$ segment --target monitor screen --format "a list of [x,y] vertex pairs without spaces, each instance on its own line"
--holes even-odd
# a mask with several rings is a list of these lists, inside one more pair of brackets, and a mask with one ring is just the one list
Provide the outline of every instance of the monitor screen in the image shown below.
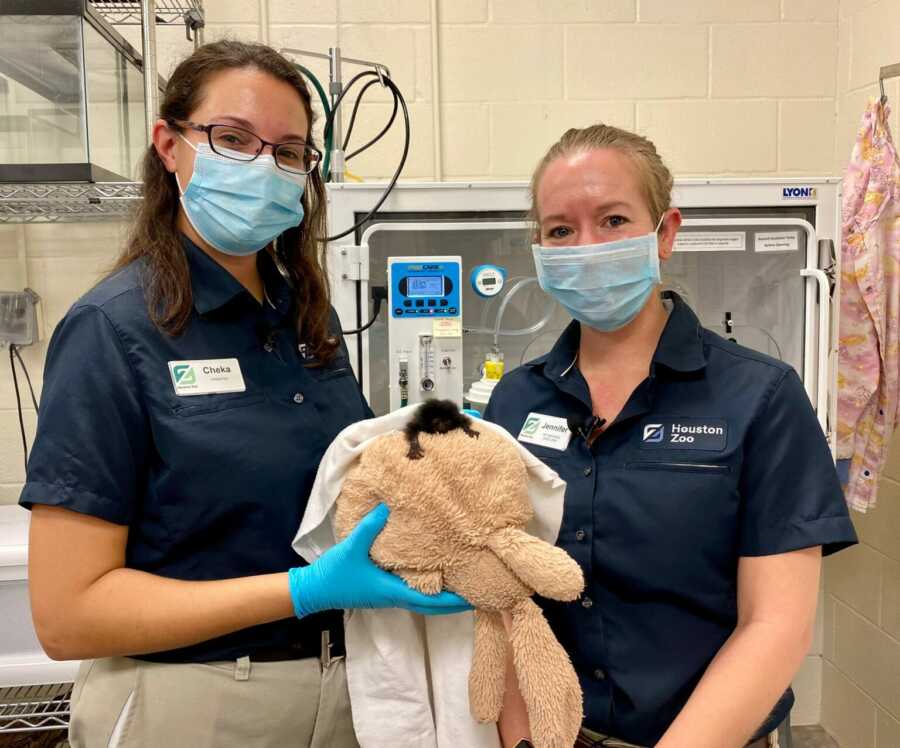
[[442,276],[409,276],[407,279],[407,295],[410,297],[436,297],[444,295]]

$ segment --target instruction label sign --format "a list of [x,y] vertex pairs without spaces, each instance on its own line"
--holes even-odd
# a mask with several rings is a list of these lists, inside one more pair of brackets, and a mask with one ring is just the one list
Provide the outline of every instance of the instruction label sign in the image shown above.
[[438,318],[433,321],[433,326],[432,333],[435,338],[458,338],[462,336],[462,323],[460,318]]
[[754,243],[756,252],[780,252],[797,251],[799,248],[799,239],[797,231],[774,231],[770,232],[760,232],[756,233]]
[[744,251],[746,247],[746,235],[744,231],[692,231],[680,233],[675,238],[674,251]]

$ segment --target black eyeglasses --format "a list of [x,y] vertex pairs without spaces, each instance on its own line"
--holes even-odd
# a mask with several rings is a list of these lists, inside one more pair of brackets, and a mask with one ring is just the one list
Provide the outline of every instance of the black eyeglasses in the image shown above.
[[237,161],[248,162],[255,160],[266,146],[272,146],[274,159],[277,166],[287,172],[299,175],[306,175],[312,172],[321,161],[322,155],[319,150],[303,142],[294,142],[274,143],[264,140],[249,130],[226,124],[199,124],[187,121],[172,120],[170,124],[208,134],[209,147],[217,154]]

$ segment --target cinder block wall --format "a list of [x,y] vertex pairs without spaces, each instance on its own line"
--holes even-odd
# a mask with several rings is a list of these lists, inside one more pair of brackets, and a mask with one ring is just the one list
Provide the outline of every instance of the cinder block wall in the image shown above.
[[[277,48],[290,47],[324,51],[338,44],[345,55],[386,63],[409,103],[413,135],[404,179],[492,180],[526,178],[545,149],[565,128],[603,121],[640,131],[653,139],[677,176],[791,176],[840,174],[844,169],[866,97],[874,93],[878,66],[900,61],[900,0],[436,0],[266,0],[206,0],[208,41],[223,36],[264,41]],[[900,746],[900,457],[900,439],[883,484],[881,505],[870,515],[857,518],[865,545],[826,564],[825,624],[796,682],[795,723],[818,722],[824,690],[822,721],[842,739],[842,748],[876,746]],[[38,389],[47,339],[66,308],[102,274],[120,245],[124,227],[113,224],[0,226],[0,288],[20,288],[29,283],[43,296],[42,344],[23,351]],[[0,369],[0,503],[15,503],[24,476],[18,423],[8,366]],[[352,172],[368,180],[390,176],[403,143],[398,126],[381,144],[348,163]],[[361,108],[351,147],[374,136],[391,113],[388,96],[373,87]],[[159,66],[164,75],[190,49],[180,28],[158,30]],[[307,58],[304,63],[327,82],[327,63]],[[33,437],[34,410],[26,406],[26,432]],[[900,86],[889,85],[893,101],[900,101]],[[139,46],[135,28],[124,31]]]
[[[866,514],[853,513],[861,544],[835,556],[825,564],[824,649],[822,723],[839,741],[841,748],[895,748],[900,746],[900,438],[893,439],[891,457],[880,481],[878,506]],[[879,95],[877,80],[878,67],[900,62],[900,2],[896,0],[841,0],[839,18],[839,46],[836,99],[838,108],[834,173],[842,173],[851,152],[853,140],[867,99]],[[900,80],[888,81],[885,88],[895,112],[900,99]],[[899,132],[895,123],[892,129],[896,138]]]
[[[643,132],[655,140],[673,169],[681,175],[827,174],[832,172],[838,0],[481,0],[438,0],[437,5],[437,45],[432,45],[432,4],[425,0],[347,0],[304,3],[269,0],[262,28],[259,3],[240,0],[208,1],[209,39],[221,34],[265,40],[274,46],[323,49],[338,44],[347,56],[386,62],[409,102],[414,133],[406,178],[499,179],[527,177],[542,152],[565,128],[603,121]],[[349,163],[351,171],[365,177],[389,176],[400,148],[399,131],[391,141]],[[391,111],[385,97],[360,109],[367,116],[357,142],[380,127]],[[440,126],[437,143],[432,122],[435,105]],[[327,69],[318,64],[309,66],[325,75]]]

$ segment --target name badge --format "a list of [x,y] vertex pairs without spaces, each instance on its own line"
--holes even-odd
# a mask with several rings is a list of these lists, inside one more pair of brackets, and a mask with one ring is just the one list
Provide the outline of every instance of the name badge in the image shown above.
[[713,451],[723,451],[727,446],[727,422],[723,419],[679,418],[664,417],[642,421],[639,432],[641,449],[679,449]]
[[246,387],[237,358],[224,359],[176,361],[167,362],[176,396],[184,396],[244,392]]
[[532,412],[527,417],[517,438],[521,442],[528,443],[561,451],[565,450],[569,445],[572,435],[565,418],[556,417]]

